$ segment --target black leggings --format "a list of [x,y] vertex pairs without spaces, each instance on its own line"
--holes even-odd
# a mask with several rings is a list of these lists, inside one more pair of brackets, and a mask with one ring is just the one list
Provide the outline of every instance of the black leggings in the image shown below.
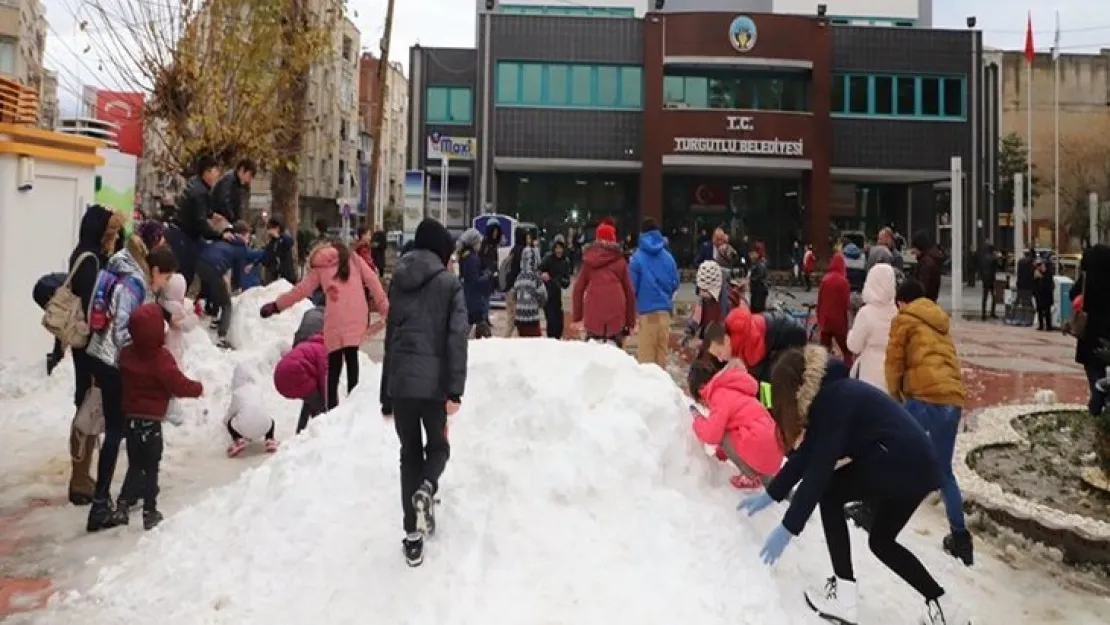
[[894,499],[880,498],[868,484],[864,475],[850,465],[835,472],[830,480],[820,504],[821,518],[830,557],[835,574],[840,580],[855,581],[847,522],[844,504],[863,501],[872,507],[874,518],[869,537],[869,548],[880,561],[922,595],[927,602],[943,596],[944,591],[916,557],[908,550],[896,542],[897,537],[923,500],[925,496]]
[[338,405],[338,393],[340,373],[345,361],[346,367],[348,393],[352,392],[353,388],[357,385],[359,377],[358,346],[348,346],[328,353],[328,389],[327,406],[329,411]]

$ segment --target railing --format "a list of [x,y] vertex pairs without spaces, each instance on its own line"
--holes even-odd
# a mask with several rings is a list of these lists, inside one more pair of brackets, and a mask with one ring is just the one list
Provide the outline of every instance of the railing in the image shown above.
[[34,125],[38,123],[39,113],[38,95],[34,90],[9,79],[0,78],[0,123],[8,123]]

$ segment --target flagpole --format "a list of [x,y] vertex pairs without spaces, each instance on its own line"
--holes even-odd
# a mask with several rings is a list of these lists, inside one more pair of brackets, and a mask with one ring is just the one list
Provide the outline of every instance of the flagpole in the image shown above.
[[1033,205],[1033,93],[1032,85],[1033,79],[1033,56],[1031,53],[1027,66],[1027,134],[1028,140],[1027,144],[1026,203],[1027,225],[1026,246],[1034,247],[1032,239]]
[[1053,249],[1058,249],[1060,240],[1060,114],[1060,79],[1059,75],[1060,55],[1060,32],[1059,13],[1057,10],[1056,15],[1053,53],[1054,69],[1054,149],[1054,234]]

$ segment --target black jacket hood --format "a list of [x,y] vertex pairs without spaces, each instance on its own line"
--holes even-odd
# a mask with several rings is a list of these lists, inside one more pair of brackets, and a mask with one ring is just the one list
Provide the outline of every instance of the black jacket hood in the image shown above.
[[444,264],[436,254],[428,250],[414,249],[399,258],[392,276],[392,284],[404,291],[413,291],[419,289],[439,274],[446,271]]
[[81,221],[79,229],[78,248],[84,251],[99,253],[103,236],[108,226],[112,216],[112,211],[102,206],[94,204],[88,207]]

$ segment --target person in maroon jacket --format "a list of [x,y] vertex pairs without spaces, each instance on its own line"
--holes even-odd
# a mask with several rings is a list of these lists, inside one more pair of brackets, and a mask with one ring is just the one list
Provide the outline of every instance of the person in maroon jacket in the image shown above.
[[160,523],[163,517],[156,507],[159,468],[163,450],[162,423],[166,416],[170,399],[177,397],[197,398],[203,393],[202,384],[185,376],[179,368],[173,356],[165,347],[165,326],[161,307],[155,303],[146,303],[131,315],[129,326],[131,342],[121,350],[119,365],[122,382],[122,406],[126,421],[128,468],[113,521],[115,525],[128,524],[130,507],[143,499],[143,527],[148,531]]
[[843,254],[836,252],[830,259],[828,268],[819,286],[816,310],[817,321],[820,329],[820,340],[822,345],[831,350],[835,342],[841,353],[841,357],[850,368],[853,354],[847,347],[847,336],[849,328],[849,310],[851,302],[850,285],[847,277],[846,264]]
[[636,301],[628,270],[628,265],[617,239],[616,228],[610,223],[604,222],[596,228],[595,241],[585,249],[582,268],[575,282],[572,295],[573,309],[572,320],[576,327],[584,326],[588,340],[609,341],[621,346],[624,336],[634,327],[636,318]]

